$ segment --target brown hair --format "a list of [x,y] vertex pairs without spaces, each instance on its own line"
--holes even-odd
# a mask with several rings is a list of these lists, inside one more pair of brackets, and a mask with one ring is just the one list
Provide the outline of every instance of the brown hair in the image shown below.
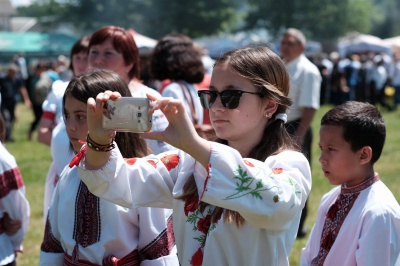
[[[288,96],[290,85],[290,79],[284,63],[280,57],[267,47],[261,46],[253,46],[229,51],[216,61],[215,66],[222,65],[229,65],[230,69],[236,73],[252,82],[257,89],[264,95],[263,99],[273,99],[278,105],[277,109],[266,126],[262,137],[259,143],[251,149],[248,157],[263,161],[268,157],[272,155],[277,154],[284,150],[298,150],[298,147],[288,133],[284,125],[284,122],[280,119],[275,120],[275,115],[281,113],[285,113],[292,102]],[[235,211],[224,209],[217,206],[212,215],[212,221],[218,220],[220,215],[224,214],[224,217],[227,222],[231,222],[235,221],[239,227],[244,223],[243,217]],[[193,175],[185,184],[183,190],[183,194],[179,199],[185,200],[192,197],[198,193]],[[200,207],[202,211],[208,204],[201,202]],[[226,140],[218,139],[217,142],[228,145]]]
[[[95,98],[100,92],[103,92],[112,88],[120,93],[124,97],[130,97],[131,94],[126,83],[119,75],[112,71],[103,69],[95,69],[78,77],[74,77],[70,82],[65,92],[63,99],[63,105],[65,105],[65,100],[67,95],[71,96],[80,101],[86,104],[88,99],[91,97]],[[149,153],[145,140],[139,137],[139,135],[135,133],[123,132],[117,132],[115,140],[124,158],[141,157],[148,155]]]
[[90,39],[89,46],[89,50],[93,45],[97,45],[101,44],[107,40],[107,39],[111,38],[114,47],[118,52],[122,54],[126,65],[133,64],[132,68],[129,72],[128,75],[130,79],[135,78],[140,79],[140,61],[139,52],[136,44],[132,35],[128,31],[123,28],[114,26],[106,26],[95,31],[92,35]]

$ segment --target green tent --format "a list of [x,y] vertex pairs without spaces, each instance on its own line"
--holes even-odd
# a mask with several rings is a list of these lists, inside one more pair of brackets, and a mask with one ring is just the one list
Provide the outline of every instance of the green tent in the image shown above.
[[15,54],[23,52],[27,58],[56,57],[59,55],[69,55],[71,47],[77,40],[77,38],[64,34],[58,33],[22,32],[0,32],[0,59],[9,60]]

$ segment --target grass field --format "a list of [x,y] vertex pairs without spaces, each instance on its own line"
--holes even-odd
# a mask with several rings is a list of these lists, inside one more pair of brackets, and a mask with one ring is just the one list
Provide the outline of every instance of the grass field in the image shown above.
[[[24,244],[24,253],[18,256],[18,266],[30,266],[39,264],[39,259],[40,247],[43,236],[44,226],[42,217],[43,213],[43,196],[45,179],[51,160],[49,147],[34,141],[27,141],[27,134],[30,123],[33,119],[32,113],[24,105],[19,104],[17,110],[18,120],[14,128],[14,137],[16,141],[12,143],[7,143],[6,147],[15,157],[22,173],[26,185],[27,195],[31,208],[31,213],[30,226]],[[381,158],[376,165],[375,169],[380,175],[382,179],[392,191],[399,202],[400,200],[400,183],[398,179],[400,170],[400,110],[393,112],[382,111],[387,125],[387,138],[384,150]],[[309,200],[309,214],[306,223],[309,232],[315,220],[317,209],[321,198],[323,194],[329,191],[332,187],[325,179],[320,168],[318,160],[319,154],[319,150],[317,146],[319,123],[321,117],[332,106],[323,106],[318,112],[313,124],[314,133],[312,169],[313,177],[313,185],[311,194]],[[299,265],[299,261],[301,249],[306,243],[307,237],[295,242],[290,258],[291,265]]]

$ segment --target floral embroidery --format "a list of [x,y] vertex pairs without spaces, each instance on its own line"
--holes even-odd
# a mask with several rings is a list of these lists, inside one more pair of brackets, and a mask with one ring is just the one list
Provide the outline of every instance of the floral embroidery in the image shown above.
[[203,252],[201,248],[200,247],[192,257],[191,261],[190,262],[191,265],[196,266],[201,266],[203,261]]
[[169,171],[174,168],[178,165],[180,159],[178,155],[176,154],[170,154],[172,155],[167,155],[162,158],[161,159],[162,163],[163,162],[167,169]]
[[[255,186],[252,187],[253,182],[256,180],[254,177],[249,177],[247,171],[246,171],[240,166],[239,166],[234,177],[234,178],[238,180],[236,189],[235,189],[237,192],[233,194],[226,197],[225,200],[233,199],[242,197],[249,194],[256,198],[260,199],[264,199],[263,198],[260,193],[262,191],[274,189],[275,187],[278,191],[279,194],[279,187],[275,186],[269,187],[264,187],[264,184],[262,180],[257,180]],[[275,202],[275,197],[274,200]]]
[[281,168],[272,168],[272,172],[275,174],[281,174],[283,171],[283,169]]
[[249,166],[252,167],[254,167],[254,163],[253,165],[250,161],[247,160],[244,160],[244,163]]
[[137,159],[138,158],[128,158],[130,159],[125,159],[125,162],[130,165],[132,165],[136,163]]
[[273,200],[275,203],[279,202],[279,196],[278,195],[274,195]]
[[205,234],[207,234],[209,229],[210,229],[211,221],[211,215],[209,214],[207,214],[206,217],[199,219],[197,223],[197,229],[201,232]]
[[157,167],[156,164],[157,163],[153,160],[148,160],[146,161],[150,164],[155,168]]
[[202,265],[203,255],[203,249],[205,245],[207,236],[210,232],[216,228],[216,220],[212,225],[211,220],[212,209],[209,207],[207,207],[207,210],[203,213],[198,210],[199,205],[197,196],[193,196],[192,198],[185,200],[185,208],[184,206],[185,215],[188,216],[187,222],[193,225],[192,230],[196,232],[200,233],[200,235],[192,239],[198,241],[200,246],[191,259],[190,262],[191,265]]
[[188,216],[189,212],[194,212],[198,207],[198,198],[194,196],[194,197],[186,199],[185,202],[185,207],[184,211],[186,216]]
[[[138,158],[127,158],[129,159],[125,159],[125,162],[130,165],[134,165],[137,162]],[[156,162],[153,160],[147,160],[147,162],[153,166],[155,169],[156,167]]]

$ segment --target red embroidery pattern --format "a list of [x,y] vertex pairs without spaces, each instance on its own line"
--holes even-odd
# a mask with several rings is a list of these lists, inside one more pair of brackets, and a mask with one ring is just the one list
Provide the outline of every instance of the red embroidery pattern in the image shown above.
[[63,249],[60,242],[56,239],[52,233],[51,229],[51,225],[49,219],[50,212],[49,211],[48,216],[46,223],[44,235],[44,239],[41,246],[41,251],[51,253],[64,253]]
[[244,160],[244,163],[249,166],[252,167],[254,167],[254,163],[253,165],[250,161],[247,160]]
[[[129,159],[125,159],[125,162],[130,165],[134,165],[138,159],[139,158],[127,158]],[[158,167],[156,165],[156,162],[153,160],[147,160],[147,162],[153,166],[154,168]]]
[[139,256],[140,260],[151,260],[166,256],[170,254],[174,245],[175,245],[175,240],[173,230],[173,220],[171,215],[168,219],[167,224],[167,228],[162,231],[152,242],[139,251]]
[[150,164],[155,168],[157,168],[156,163],[156,162],[152,160],[148,160],[146,161]]
[[180,158],[179,157],[177,154],[169,154],[171,155],[167,155],[161,158],[162,163],[163,162],[167,169],[169,171],[177,166],[179,163]]
[[374,177],[370,178],[364,182],[357,186],[349,188],[342,186],[341,192],[333,205],[329,209],[327,213],[322,233],[320,244],[320,249],[318,255],[312,260],[311,265],[314,266],[319,266],[323,265],[325,260],[339,233],[341,227],[352,207],[362,190],[366,189],[379,180],[379,176],[375,175]]
[[211,219],[212,210],[209,205],[206,211],[200,213],[199,206],[199,200],[197,194],[192,197],[192,198],[185,200],[185,215],[188,216],[187,223],[193,224],[193,231],[197,231],[201,233],[201,235],[193,238],[199,242],[200,247],[198,249],[193,255],[190,261],[190,265],[202,265],[203,255],[203,249],[205,245],[208,233],[216,228],[216,224],[221,217],[222,211],[218,217],[212,224]]
[[101,228],[100,213],[100,205],[99,198],[94,195],[90,193],[86,185],[81,181],[79,185],[78,192],[76,197],[75,212],[75,217],[73,239],[82,246],[85,247],[98,242],[100,239]]
[[194,196],[185,200],[184,211],[184,212],[187,217],[189,214],[189,212],[194,212],[198,207],[198,201],[199,201],[197,196]]
[[11,190],[16,190],[24,186],[24,184],[21,173],[18,167],[14,167],[14,168],[8,170],[0,174],[0,199],[5,197],[9,194]]
[[281,168],[272,168],[272,172],[275,174],[281,174],[283,171],[283,169]]
[[72,256],[67,255],[69,254],[64,253],[64,266],[101,266],[96,264],[95,264],[85,260],[81,260],[75,261]]
[[204,234],[207,234],[210,228],[211,222],[211,214],[207,214],[206,216],[198,220],[197,225],[197,229]]
[[137,159],[138,158],[128,158],[130,159],[125,159],[126,163],[130,165],[134,165],[136,163]]
[[204,194],[207,190],[207,187],[208,181],[210,177],[209,171],[210,173],[211,164],[208,164],[207,167],[207,174],[204,184],[203,191],[200,197],[200,199],[202,199],[204,195]]
[[190,262],[191,265],[196,266],[202,266],[203,260],[203,251],[201,247],[195,252],[195,253],[192,257],[191,261]]

